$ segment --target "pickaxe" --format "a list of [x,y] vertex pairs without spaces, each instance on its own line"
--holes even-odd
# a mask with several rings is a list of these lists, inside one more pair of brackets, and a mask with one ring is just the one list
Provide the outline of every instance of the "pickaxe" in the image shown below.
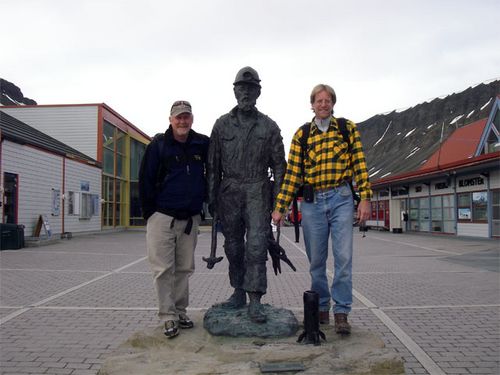
[[218,257],[216,257],[217,242],[217,228],[218,218],[216,213],[214,213],[212,223],[212,230],[211,235],[212,233],[211,242],[211,248],[210,257],[206,258],[207,257],[203,257],[202,259],[207,262],[207,267],[208,269],[212,269],[216,263],[220,262],[223,258],[222,256]]

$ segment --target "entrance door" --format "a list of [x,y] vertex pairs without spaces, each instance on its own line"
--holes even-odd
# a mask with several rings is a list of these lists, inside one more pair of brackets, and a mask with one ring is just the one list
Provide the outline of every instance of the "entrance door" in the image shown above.
[[390,213],[389,200],[386,200],[385,203],[384,221],[384,226],[388,231],[390,228]]
[[19,175],[5,172],[4,175],[4,199],[3,203],[4,207],[3,214],[3,223],[17,224],[18,200],[18,176]]
[[401,201],[400,199],[400,210],[399,210],[401,214],[401,226],[403,229],[403,231],[407,231],[408,230],[408,226],[409,214],[408,212],[406,199],[402,199]]

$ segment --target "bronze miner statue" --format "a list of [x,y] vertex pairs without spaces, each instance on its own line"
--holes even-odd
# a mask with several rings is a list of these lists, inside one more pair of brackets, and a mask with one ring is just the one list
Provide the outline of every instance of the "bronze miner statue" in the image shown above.
[[[257,323],[267,322],[261,300],[267,289],[266,265],[269,240],[272,236],[271,221],[272,200],[276,197],[282,182],[286,166],[283,142],[279,127],[272,119],[257,110],[256,102],[261,92],[260,78],[256,70],[250,67],[244,67],[238,71],[234,83],[234,92],[238,105],[216,121],[211,134],[208,158],[208,185],[209,209],[220,221],[225,239],[224,247],[229,263],[229,279],[234,291],[230,298],[221,304],[225,308],[237,309],[245,306],[249,297],[248,313],[251,321]],[[273,177],[274,183],[270,182],[270,173]]]

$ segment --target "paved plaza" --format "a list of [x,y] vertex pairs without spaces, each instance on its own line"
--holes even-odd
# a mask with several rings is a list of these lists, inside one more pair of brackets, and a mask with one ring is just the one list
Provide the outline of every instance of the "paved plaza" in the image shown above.
[[[158,327],[155,296],[145,250],[145,231],[125,231],[74,237],[44,246],[2,251],[0,257],[0,374],[96,374],[106,357],[134,332]],[[495,240],[459,239],[454,237],[369,231],[365,237],[355,231],[354,279],[355,299],[350,319],[354,326],[377,333],[389,348],[396,350],[404,358],[406,374],[500,374],[500,279],[499,242]],[[296,273],[282,263],[282,274],[275,276],[268,261],[268,291],[262,302],[290,309],[299,317],[303,313],[302,295],[311,285],[302,237],[299,244],[294,243],[293,227],[282,228],[281,243],[297,269]],[[201,257],[209,256],[211,232],[205,226],[201,231],[196,252],[196,271],[190,282],[191,294],[190,311],[205,310],[215,303],[225,300],[231,293],[227,275],[226,258],[209,271]],[[223,237],[219,236],[219,251],[221,256]],[[328,268],[332,270],[331,255]]]

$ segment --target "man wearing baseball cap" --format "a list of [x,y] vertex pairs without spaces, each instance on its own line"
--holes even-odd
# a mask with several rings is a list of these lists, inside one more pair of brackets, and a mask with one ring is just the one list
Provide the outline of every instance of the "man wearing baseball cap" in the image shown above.
[[146,240],[148,257],[152,271],[159,304],[158,316],[164,325],[164,334],[171,339],[179,334],[179,328],[192,328],[194,324],[185,313],[189,302],[189,288],[188,279],[194,271],[194,251],[197,241],[198,227],[201,220],[200,214],[206,191],[205,164],[208,150],[209,138],[192,130],[193,116],[191,104],[187,101],[180,100],[173,103],[169,116],[170,126],[164,133],[157,134],[147,147],[141,165],[139,177],[139,187],[141,204],[144,218],[147,222]]

